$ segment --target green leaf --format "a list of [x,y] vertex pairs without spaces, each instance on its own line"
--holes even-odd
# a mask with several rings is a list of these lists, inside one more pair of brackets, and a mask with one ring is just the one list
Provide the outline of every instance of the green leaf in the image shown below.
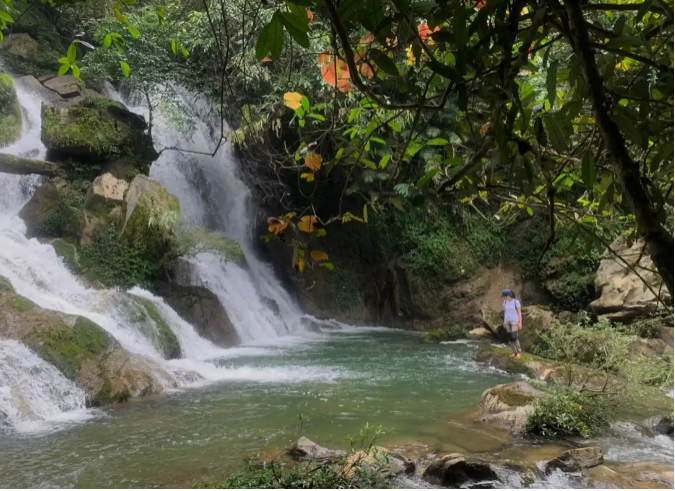
[[10,22],[10,23],[14,22],[14,20],[11,15],[3,11],[0,11],[0,19],[1,19],[6,22]]
[[[281,21],[286,30],[290,35],[298,44],[304,48],[309,48],[309,40],[307,32],[301,30],[297,28],[295,24],[292,23],[291,19],[295,19],[293,15],[286,12],[281,12],[280,17]],[[278,56],[273,56],[277,59],[280,55],[280,52]]]
[[80,72],[79,68],[76,64],[72,64],[70,68],[71,68],[74,78],[79,79],[80,77]]
[[112,43],[112,38],[111,34],[107,34],[104,39],[104,47],[105,49],[109,49]]
[[387,166],[392,156],[391,154],[386,154],[388,155],[383,156],[380,161],[378,165],[379,168],[381,169],[385,169]]
[[645,0],[641,5],[637,12],[637,19],[635,19],[639,22],[653,4],[653,0]]
[[58,73],[58,75],[61,76],[65,75],[68,71],[70,69],[70,65],[68,64],[64,64],[59,68]]
[[588,150],[584,155],[582,161],[582,171],[581,176],[583,181],[586,186],[587,190],[592,191],[595,183],[596,177],[596,169],[593,154]]
[[598,207],[598,211],[601,212],[606,208],[612,206],[614,201],[614,181],[608,186],[599,203]]
[[526,208],[527,213],[531,216],[535,215],[534,214],[533,210],[529,206],[527,207]]
[[57,61],[62,64],[65,64],[70,65],[70,63],[67,57],[62,57],[57,60]]
[[269,53],[271,53],[273,58],[279,58],[283,45],[283,24],[279,12],[276,11],[269,23],[261,30],[256,47],[256,56],[259,62]]
[[357,15],[361,1],[362,0],[344,0],[340,5],[338,12],[340,19],[346,21],[353,20]]
[[385,18],[385,13],[383,7],[382,0],[359,0],[359,19],[364,26],[375,33],[378,32]]
[[176,55],[178,50],[177,40],[173,39],[171,41],[171,46],[173,54]]
[[77,53],[77,49],[75,44],[74,42],[70,44],[70,45],[67,52],[67,58],[70,64],[74,63],[76,60]]
[[433,138],[435,139],[428,140],[425,144],[432,146],[443,146],[449,144],[448,140],[441,138]]
[[350,112],[348,119],[348,123],[352,123],[356,117],[357,118],[360,115],[363,110],[363,108],[359,107],[354,107]]
[[625,35],[621,35],[614,38],[609,41],[606,45],[607,47],[618,48],[625,48],[642,47],[645,45],[644,41],[639,38]]
[[387,123],[390,128],[394,131],[398,133],[400,133],[402,130],[401,124],[393,120]]
[[417,181],[416,186],[419,190],[420,189],[426,185],[439,171],[439,168],[429,170],[424,177]]
[[550,65],[548,69],[546,81],[547,88],[548,94],[548,99],[552,108],[555,104],[557,93],[556,89],[557,85],[558,60],[554,60]]
[[558,153],[563,153],[568,149],[567,141],[553,113],[545,113],[542,117],[543,122],[552,145]]
[[120,65],[124,76],[128,78],[130,75],[130,67],[126,62],[122,61],[120,61]]
[[621,130],[627,137],[633,143],[641,148],[646,150],[648,147],[648,143],[642,130],[642,128],[638,123],[639,119],[637,114],[632,110],[619,106],[615,106],[612,117],[616,122]]
[[187,49],[182,45],[179,46],[181,52],[185,58],[189,56],[189,53]]
[[133,38],[138,39],[139,37],[139,33],[138,29],[134,26],[130,24],[127,27],[127,28],[129,32],[132,36]]
[[307,117],[308,117],[321,121],[325,121],[326,119],[325,117],[316,113],[307,113]]
[[376,50],[373,54],[372,58],[375,64],[384,72],[389,75],[395,76],[399,76],[399,72],[397,67],[393,60],[387,56],[382,52]]
[[324,262],[319,264],[320,267],[323,267],[329,270],[329,271],[333,271],[335,268],[335,267],[332,263],[328,262]]
[[303,12],[302,18],[293,12],[279,12],[283,21],[285,25],[291,25],[296,29],[302,32],[308,32],[309,29],[306,12],[303,9],[302,14]]

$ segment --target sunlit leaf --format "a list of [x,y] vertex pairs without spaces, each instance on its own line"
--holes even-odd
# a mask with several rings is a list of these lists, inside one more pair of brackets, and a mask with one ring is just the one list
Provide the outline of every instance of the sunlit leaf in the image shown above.
[[130,75],[130,67],[126,62],[122,61],[120,61],[120,65],[123,73],[125,77],[129,77]]
[[313,172],[310,172],[306,173],[301,173],[300,177],[308,182],[313,182],[315,178],[315,174]]
[[312,233],[315,229],[314,224],[318,223],[317,222],[317,217],[313,215],[308,215],[301,217],[298,223],[298,229],[303,232],[308,233]]
[[327,261],[329,258],[327,254],[323,251],[317,250],[313,250],[310,252],[310,256],[316,261]]
[[322,162],[322,156],[315,153],[307,154],[304,159],[305,165],[309,168],[314,172],[318,172],[321,168]]
[[302,101],[303,95],[297,92],[286,92],[284,95],[284,104],[288,107],[294,110],[302,106]]

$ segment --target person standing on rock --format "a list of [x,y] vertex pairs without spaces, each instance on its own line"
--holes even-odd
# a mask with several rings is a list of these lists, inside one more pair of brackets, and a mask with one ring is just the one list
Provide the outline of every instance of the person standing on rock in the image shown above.
[[509,336],[509,344],[513,351],[513,355],[516,359],[521,357],[521,349],[518,337],[518,331],[522,329],[522,318],[521,305],[514,292],[509,289],[504,289],[499,297],[503,300],[504,314],[504,327]]

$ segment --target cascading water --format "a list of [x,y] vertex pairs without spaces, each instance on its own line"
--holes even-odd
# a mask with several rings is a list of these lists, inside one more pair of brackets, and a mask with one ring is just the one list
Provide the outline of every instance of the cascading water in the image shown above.
[[[181,201],[182,221],[186,226],[201,226],[238,240],[245,254],[246,266],[223,262],[215,254],[203,253],[190,260],[191,267],[187,279],[191,284],[205,286],[214,292],[227,312],[242,342],[246,344],[261,344],[285,335],[303,333],[302,313],[274,275],[270,267],[259,259],[253,251],[251,244],[250,191],[238,176],[236,161],[229,144],[223,144],[214,156],[170,150],[164,151],[152,167],[150,176],[156,179]],[[153,139],[157,150],[173,147],[207,153],[215,149],[218,140],[213,138],[209,106],[202,99],[175,88],[176,102],[192,111],[191,122],[196,129],[191,136],[170,126],[160,117],[153,115]],[[130,109],[149,118],[147,106],[138,106]],[[110,87],[108,96],[132,106]]]

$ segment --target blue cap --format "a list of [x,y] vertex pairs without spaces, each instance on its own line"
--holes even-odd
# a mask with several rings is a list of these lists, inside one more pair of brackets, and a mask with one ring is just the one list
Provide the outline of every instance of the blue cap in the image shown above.
[[500,297],[504,297],[511,296],[512,293],[510,289],[504,289],[501,294]]

